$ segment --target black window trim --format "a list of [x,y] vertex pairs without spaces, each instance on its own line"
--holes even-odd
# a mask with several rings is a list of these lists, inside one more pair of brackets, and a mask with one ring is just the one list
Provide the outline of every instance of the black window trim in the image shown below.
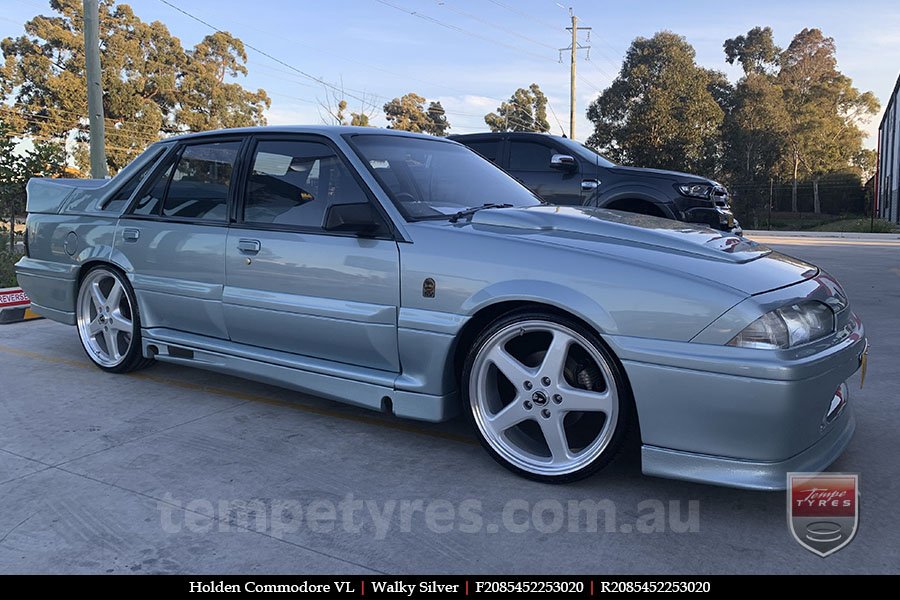
[[365,239],[375,239],[396,241],[402,239],[392,220],[380,204],[372,191],[335,142],[327,136],[313,133],[295,133],[274,132],[251,134],[245,147],[244,164],[235,191],[238,195],[235,199],[232,215],[233,226],[243,229],[261,231],[269,231],[356,238],[361,237],[355,233],[328,231],[320,227],[283,224],[248,222],[244,220],[244,208],[247,197],[247,188],[256,150],[260,142],[266,141],[308,142],[321,143],[330,148],[357,184],[368,200],[375,208],[387,228],[387,232],[383,235],[370,236]]
[[[152,173],[133,196],[127,208],[123,213],[120,218],[221,227],[228,227],[230,223],[231,208],[235,202],[235,191],[240,180],[243,156],[248,142],[248,136],[231,134],[219,136],[207,136],[179,141],[170,152],[165,154],[168,160],[161,160],[155,167]],[[171,165],[176,168],[186,147],[230,142],[236,142],[240,143],[235,159],[231,182],[226,199],[226,218],[213,220],[201,218],[171,217],[162,214],[174,171],[168,180],[161,201],[153,214],[142,215],[132,214],[137,200]]]
[[[124,179],[120,185],[116,185],[98,205],[98,210],[107,210],[108,206],[115,196],[135,178],[138,177],[144,166],[151,166],[148,175],[148,179],[153,176],[160,161],[165,158],[172,146],[158,146],[151,155],[152,156],[144,161],[146,164],[141,166],[130,176]],[[130,207],[135,195],[144,185],[139,185],[131,194],[125,201],[124,207],[126,211]]]

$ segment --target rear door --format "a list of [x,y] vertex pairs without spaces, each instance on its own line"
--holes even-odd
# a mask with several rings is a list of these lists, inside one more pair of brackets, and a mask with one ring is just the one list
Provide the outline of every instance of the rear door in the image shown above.
[[508,171],[548,203],[564,205],[582,205],[583,198],[581,164],[576,160],[576,168],[566,171],[551,168],[551,159],[554,154],[570,154],[552,144],[551,140],[523,139],[511,138],[508,143]]
[[120,218],[116,233],[115,246],[121,262],[129,267],[129,276],[137,297],[143,328],[161,327],[218,338],[227,338],[221,300],[224,283],[224,260],[229,211],[242,142],[241,138],[218,139],[185,143],[160,165],[137,194],[129,210]]
[[225,318],[230,338],[235,342],[309,357],[397,373],[400,369],[397,344],[397,315],[399,303],[399,251],[393,238],[362,238],[351,234],[328,232],[322,228],[328,206],[338,203],[373,202],[366,188],[330,141],[321,136],[259,136],[248,155],[248,170],[238,206],[237,221],[228,234],[226,254]]

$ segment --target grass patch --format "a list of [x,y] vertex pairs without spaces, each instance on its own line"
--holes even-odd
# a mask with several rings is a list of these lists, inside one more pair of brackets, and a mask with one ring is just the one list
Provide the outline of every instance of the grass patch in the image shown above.
[[[824,232],[891,233],[898,229],[896,225],[880,219],[875,219],[873,223],[870,218],[862,215],[831,215],[823,214],[778,212],[780,213],[772,213],[770,231],[815,231]],[[760,224],[760,229],[765,229],[766,221],[765,216]]]
[[897,231],[895,224],[881,219],[872,220],[868,218],[851,218],[849,219],[843,219],[820,225],[811,228],[810,231],[835,232],[878,233],[891,233]]

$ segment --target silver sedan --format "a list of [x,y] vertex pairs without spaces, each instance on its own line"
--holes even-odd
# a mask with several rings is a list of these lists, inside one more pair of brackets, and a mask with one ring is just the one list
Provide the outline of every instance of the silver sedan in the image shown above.
[[539,481],[566,482],[594,473],[612,460],[630,431],[640,438],[644,473],[756,489],[784,488],[786,472],[824,470],[846,447],[854,430],[847,381],[865,360],[865,334],[840,285],[820,269],[739,237],[674,221],[591,208],[548,206],[498,168],[465,147],[445,139],[370,128],[282,127],[209,132],[157,142],[111,181],[32,180],[28,186],[27,255],[17,265],[18,278],[40,314],[75,327],[88,356],[102,370],[124,373],[162,360],[237,375],[408,418],[439,422],[464,412],[489,455],[506,468]]

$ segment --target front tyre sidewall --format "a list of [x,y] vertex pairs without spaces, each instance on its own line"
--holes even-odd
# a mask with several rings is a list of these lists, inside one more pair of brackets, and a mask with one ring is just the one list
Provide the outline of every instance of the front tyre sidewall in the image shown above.
[[[497,319],[482,331],[471,348],[464,363],[460,385],[463,409],[481,444],[492,458],[509,470],[523,477],[547,483],[566,483],[584,478],[607,466],[621,451],[626,434],[635,421],[631,391],[626,378],[618,360],[594,332],[579,322],[562,315],[531,310],[522,310]],[[551,326],[560,326],[576,333],[590,345],[591,349],[602,357],[616,387],[618,402],[616,409],[617,417],[612,434],[602,451],[589,462],[572,471],[561,474],[550,474],[534,472],[513,463],[496,450],[479,426],[471,396],[472,379],[476,374],[476,361],[485,347],[498,333],[514,325],[541,320]]]

